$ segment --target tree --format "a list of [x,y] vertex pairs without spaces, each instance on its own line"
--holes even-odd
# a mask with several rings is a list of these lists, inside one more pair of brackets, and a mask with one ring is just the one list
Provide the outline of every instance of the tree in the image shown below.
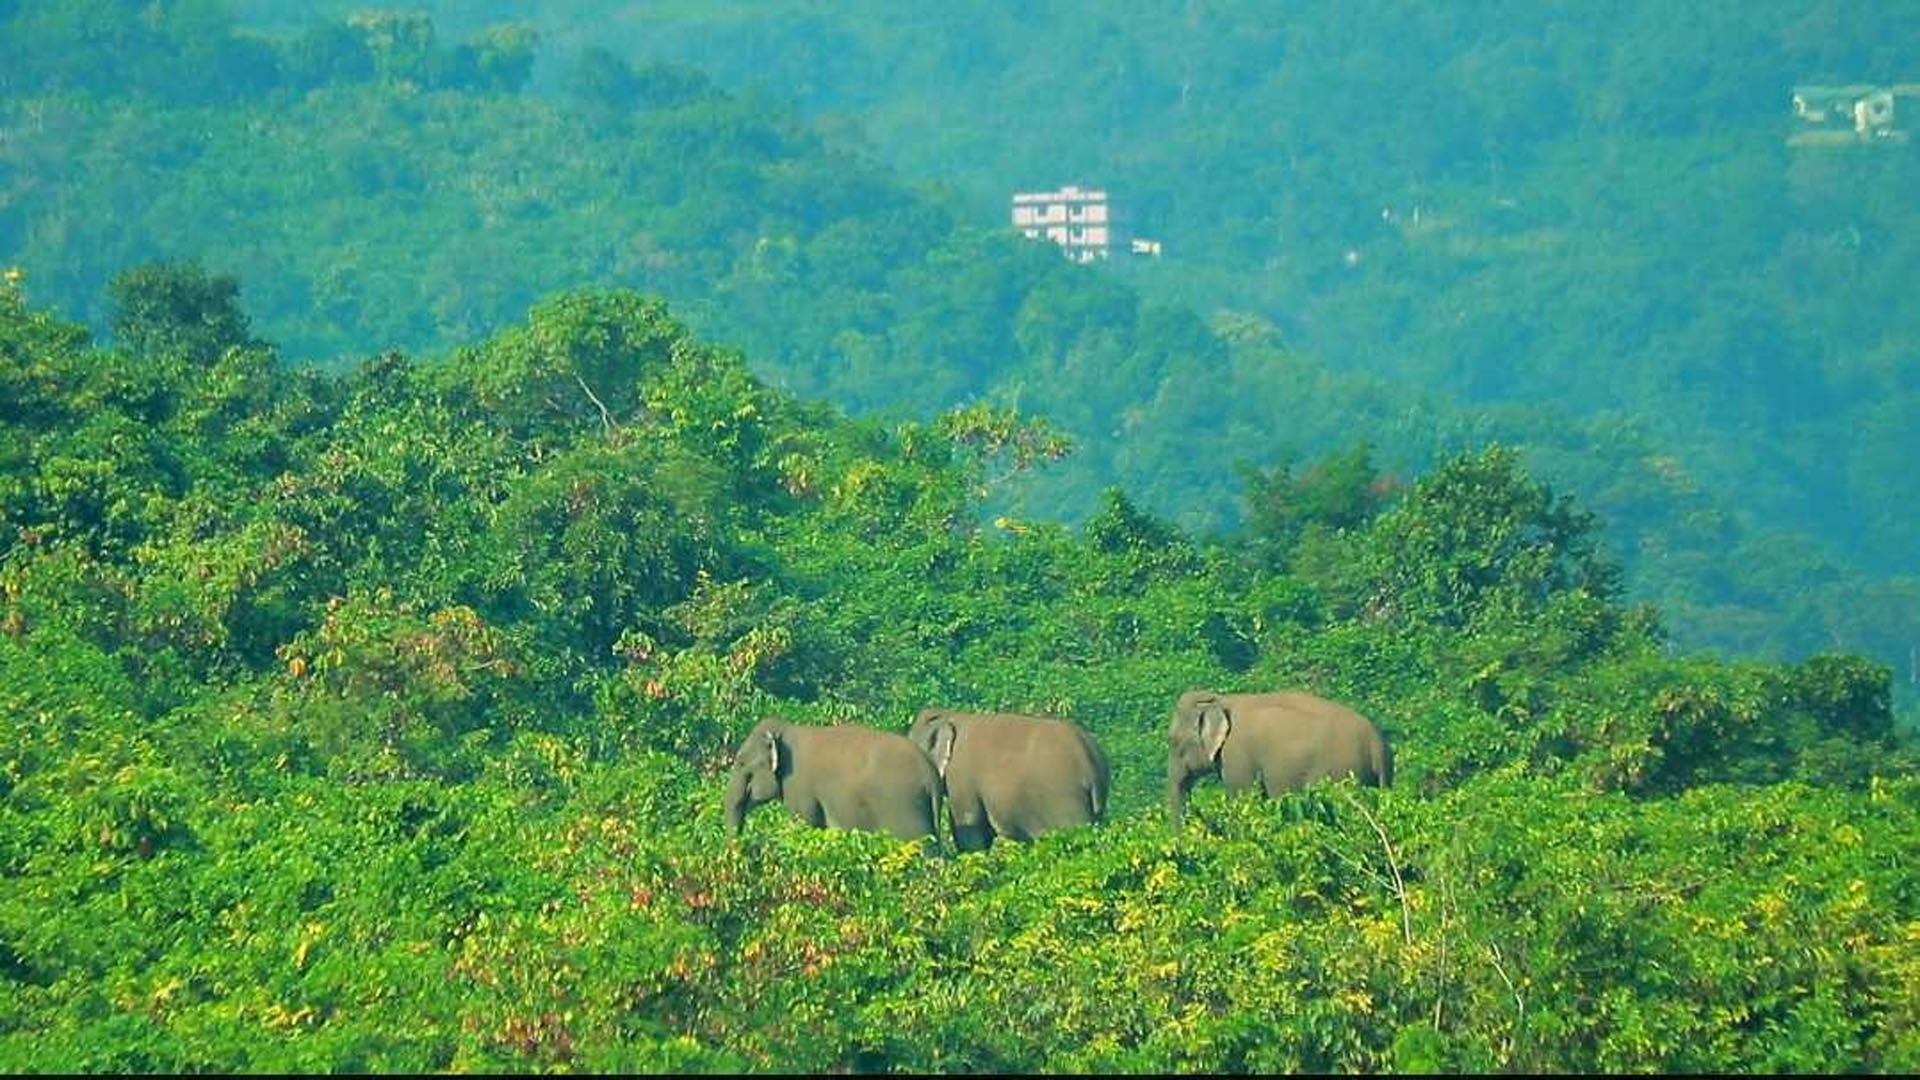
[[114,308],[111,327],[120,346],[144,356],[173,356],[209,366],[228,348],[253,344],[247,317],[238,306],[239,285],[234,276],[208,273],[196,260],[183,263],[154,263],[116,274],[108,289]]
[[648,109],[667,110],[695,102],[715,92],[707,75],[700,69],[687,65],[657,60],[644,66],[635,73],[638,101]]
[[1366,606],[1378,616],[1391,612],[1460,628],[1487,619],[1527,618],[1544,610],[1551,597],[1577,591],[1605,601],[1619,594],[1619,569],[1599,556],[1594,516],[1523,473],[1514,450],[1496,444],[1481,452],[1460,455],[1419,480],[1396,508],[1382,516],[1370,540]]
[[521,89],[531,74],[538,37],[537,31],[526,25],[508,25],[488,28],[473,42],[460,45],[449,52],[434,55],[430,84],[437,87],[513,93]]
[[602,47],[596,45],[585,48],[563,79],[563,91],[584,108],[602,117],[615,117],[626,114],[639,99],[642,85],[631,67],[621,57]]
[[1338,531],[1364,528],[1386,507],[1394,492],[1394,481],[1378,472],[1371,460],[1371,447],[1363,441],[1344,453],[1331,455],[1311,465],[1296,479],[1291,466],[1284,462],[1265,470],[1242,466],[1244,520],[1247,542],[1267,566],[1277,568],[1286,564],[1288,553],[1310,527]]
[[286,81],[297,88],[308,89],[318,86],[366,81],[372,78],[375,70],[374,55],[363,30],[341,23],[323,23],[311,27],[289,42],[282,50],[282,65]]

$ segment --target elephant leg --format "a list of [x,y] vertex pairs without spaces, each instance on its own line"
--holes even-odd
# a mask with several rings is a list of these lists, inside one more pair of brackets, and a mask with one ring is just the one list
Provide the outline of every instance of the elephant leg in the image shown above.
[[1056,790],[1047,801],[1038,822],[1036,833],[1068,829],[1091,824],[1096,820],[1094,794],[1088,786],[1079,783]]
[[877,813],[878,827],[899,839],[912,840],[937,835],[937,818],[929,816],[929,811],[934,805],[930,798],[908,793],[890,802]]
[[837,793],[835,798],[822,801],[828,826],[832,828],[866,831],[885,831],[897,833],[906,826],[905,817],[893,803],[885,798],[886,792],[863,788],[848,792]]
[[817,828],[830,826],[827,813],[820,800],[814,798],[810,792],[795,788],[791,788],[782,794],[782,801],[793,815],[810,826]]
[[997,836],[1020,841],[1029,841],[1046,833],[1083,824],[1088,818],[1089,799],[1079,789],[1062,789],[1048,793],[1028,795],[999,815],[989,812],[989,823]]
[[994,838],[1005,838],[1016,841],[1025,841],[1030,839],[1027,829],[1023,827],[1030,816],[1017,814],[996,815],[990,807],[986,815],[987,827]]
[[972,826],[955,825],[953,829],[956,850],[963,852],[984,851],[991,847],[995,836],[991,827],[983,822]]
[[1327,774],[1327,770],[1313,767],[1312,762],[1283,757],[1269,762],[1267,767],[1261,771],[1261,779],[1267,794],[1272,797],[1299,790]]
[[955,800],[950,793],[948,803],[952,833],[956,850],[963,852],[985,850],[991,846],[996,834],[983,806],[977,798]]
[[1228,755],[1223,758],[1220,774],[1222,786],[1229,791],[1238,791],[1250,788],[1266,793],[1265,779],[1261,772],[1251,760],[1237,755]]

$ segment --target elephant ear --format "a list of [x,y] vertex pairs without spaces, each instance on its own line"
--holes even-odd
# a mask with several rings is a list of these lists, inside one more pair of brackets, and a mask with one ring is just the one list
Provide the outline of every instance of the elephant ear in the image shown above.
[[1225,706],[1217,702],[1209,702],[1201,706],[1199,717],[1199,737],[1209,760],[1217,759],[1231,727],[1230,716]]
[[953,746],[957,733],[956,726],[949,720],[940,720],[931,728],[928,744],[928,755],[932,760],[940,776],[945,778],[953,751]]

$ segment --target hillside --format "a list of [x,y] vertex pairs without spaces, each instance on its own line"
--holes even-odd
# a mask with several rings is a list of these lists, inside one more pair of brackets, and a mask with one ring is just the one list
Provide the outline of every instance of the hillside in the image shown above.
[[[1913,560],[1913,144],[1787,150],[1779,80],[1902,79],[1917,17],[1832,4],[1569,7],[1144,3],[1122,18],[1096,5],[429,3],[424,14],[282,0],[0,0],[0,1072],[1920,1072],[1920,761],[1899,705],[1920,681],[1920,568]],[[730,837],[722,800],[737,749],[764,717],[897,731],[927,705],[1069,716],[1105,749],[1114,787],[1105,821],[974,854],[806,825],[775,803]],[[1202,780],[1179,828],[1166,817],[1169,712],[1182,692],[1309,688],[1370,716],[1393,749],[1391,786],[1328,782],[1265,801]],[[1078,267],[1003,227],[1007,186],[1099,178],[1169,242],[1161,262]]]
[[[567,27],[486,29],[476,8],[456,13],[464,41],[415,18],[346,26],[285,14],[273,39],[239,30],[215,3],[173,4],[141,23],[108,3],[75,2],[14,12],[0,117],[0,254],[26,270],[29,293],[106,331],[107,279],[149,258],[195,258],[242,277],[259,331],[290,358],[340,365],[390,347],[434,351],[479,340],[552,289],[614,283],[662,293],[703,333],[740,344],[764,378],[862,410],[923,417],[962,401],[992,400],[1049,416],[1078,446],[1062,465],[1000,489],[994,506],[1024,519],[1084,521],[1105,485],[1122,482],[1148,507],[1198,530],[1237,527],[1241,467],[1304,469],[1312,458],[1369,444],[1377,467],[1401,475],[1497,437],[1600,513],[1634,595],[1659,602],[1684,644],[1789,658],[1836,647],[1862,649],[1901,671],[1900,692],[1912,690],[1920,587],[1903,562],[1867,556],[1910,524],[1901,468],[1792,447],[1858,446],[1882,462],[1903,460],[1899,304],[1811,305],[1847,317],[1852,342],[1883,334],[1878,352],[1846,355],[1862,374],[1843,409],[1756,454],[1750,435],[1716,426],[1747,392],[1693,365],[1702,336],[1678,352],[1694,404],[1682,410],[1631,389],[1673,384],[1679,370],[1630,377],[1621,353],[1586,347],[1588,328],[1508,334],[1509,311],[1585,313],[1617,329],[1616,301],[1515,300],[1529,290],[1607,282],[1615,297],[1666,295],[1638,269],[1622,274],[1566,264],[1568,229],[1437,210],[1312,289],[1295,272],[1248,275],[1229,244],[1175,243],[1176,256],[1138,273],[1089,274],[1006,238],[979,157],[970,193],[913,188],[883,163],[913,149],[912,139],[866,140],[828,116],[825,134],[767,97],[718,91],[698,69],[567,50]],[[734,77],[727,28],[803,41],[823,17],[709,23],[683,12],[644,40],[656,52],[697,34],[721,35],[691,53]],[[1410,334],[1457,289],[1478,297],[1458,312],[1502,320],[1488,336],[1465,322],[1416,350],[1364,344],[1388,317]],[[1464,362],[1498,343],[1511,377],[1463,381],[1434,364]],[[1730,301],[1714,319],[1751,333],[1750,301]],[[1876,283],[1898,282],[1898,251],[1877,249]],[[1297,224],[1319,219],[1326,200],[1283,210]],[[1653,143],[1689,153],[1684,132]],[[1839,399],[1793,392],[1805,406]]]
[[[1110,490],[1082,529],[977,527],[982,492],[1059,451],[1045,429],[981,407],[898,424],[855,419],[760,384],[733,353],[698,340],[659,301],[626,291],[562,292],[476,346],[424,360],[389,351],[337,375],[290,369],[254,337],[231,278],[151,268],[115,278],[112,347],[0,285],[0,712],[0,1026],[0,1067],[10,1071],[1037,1070],[1908,1071],[1920,1060],[1911,1018],[1920,783],[1893,739],[1887,670],[1843,655],[1767,665],[1668,655],[1652,612],[1623,605],[1590,517],[1493,447],[1447,460],[1400,490],[1369,483],[1354,461],[1328,463],[1248,545],[1202,543]],[[765,714],[897,729],[930,702],[1064,712],[1094,731],[1114,760],[1115,806],[1108,824],[950,860],[866,834],[810,830],[770,807],[731,845],[720,830],[721,775],[736,740]],[[1399,779],[1383,792],[1331,785],[1274,804],[1196,791],[1192,828],[1170,832],[1157,807],[1169,701],[1189,686],[1307,685],[1366,709],[1394,741]]]
[[[1218,320],[1253,315],[1333,382],[1445,403],[1444,416],[1399,440],[1376,422],[1356,423],[1403,467],[1421,467],[1459,420],[1528,447],[1530,462],[1604,512],[1638,594],[1658,599],[1684,640],[1735,654],[1794,656],[1838,645],[1866,649],[1903,671],[1902,691],[1920,689],[1920,545],[1915,545],[1915,350],[1920,330],[1905,294],[1920,256],[1915,142],[1788,148],[1796,84],[1914,83],[1920,16],[1906,8],[1820,3],[1625,4],[1586,10],[1505,3],[1452,11],[1388,2],[1289,6],[1167,0],[1128,6],[966,3],[904,15],[888,4],[427,5],[463,34],[498,19],[526,19],[545,36],[535,86],[560,86],[569,59],[592,50],[700,65],[723,87],[761,87],[912,179],[954,191],[970,222],[1002,221],[1008,191],[1080,181],[1112,189],[1143,230],[1166,241],[1166,258],[1125,272],[1127,286]],[[1153,455],[1122,474],[1158,507],[1184,518],[1222,499],[1202,481]],[[1319,406],[1286,405],[1293,386],[1235,388],[1259,406],[1246,427],[1266,439]],[[240,10],[267,25],[298,22],[286,4],[252,0]],[[1343,448],[1324,437],[1300,442],[1308,454]]]

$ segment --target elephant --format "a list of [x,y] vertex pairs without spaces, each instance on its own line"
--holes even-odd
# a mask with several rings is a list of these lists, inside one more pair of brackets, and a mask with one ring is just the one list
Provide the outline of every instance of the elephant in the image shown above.
[[858,726],[814,727],[768,718],[756,726],[738,749],[724,803],[729,834],[738,837],[747,810],[778,797],[796,817],[813,826],[887,832],[906,841],[937,836],[941,782],[933,764],[917,746],[899,734]]
[[906,736],[929,756],[944,782],[953,842],[959,852],[988,849],[996,837],[1025,841],[1051,831],[1102,821],[1107,808],[1110,774],[1106,757],[1090,734],[1070,722],[1051,718],[1001,713],[972,713],[928,707],[919,713]]
[[1352,709],[1300,690],[1246,694],[1221,694],[1207,690],[1193,690],[1181,695],[1175,706],[1169,732],[1167,804],[1170,823],[1177,829],[1183,823],[1187,794],[1198,777],[1217,772],[1228,791],[1257,786],[1270,798],[1326,777],[1353,775],[1363,783],[1387,786],[1392,782],[1392,751],[1374,724]]

